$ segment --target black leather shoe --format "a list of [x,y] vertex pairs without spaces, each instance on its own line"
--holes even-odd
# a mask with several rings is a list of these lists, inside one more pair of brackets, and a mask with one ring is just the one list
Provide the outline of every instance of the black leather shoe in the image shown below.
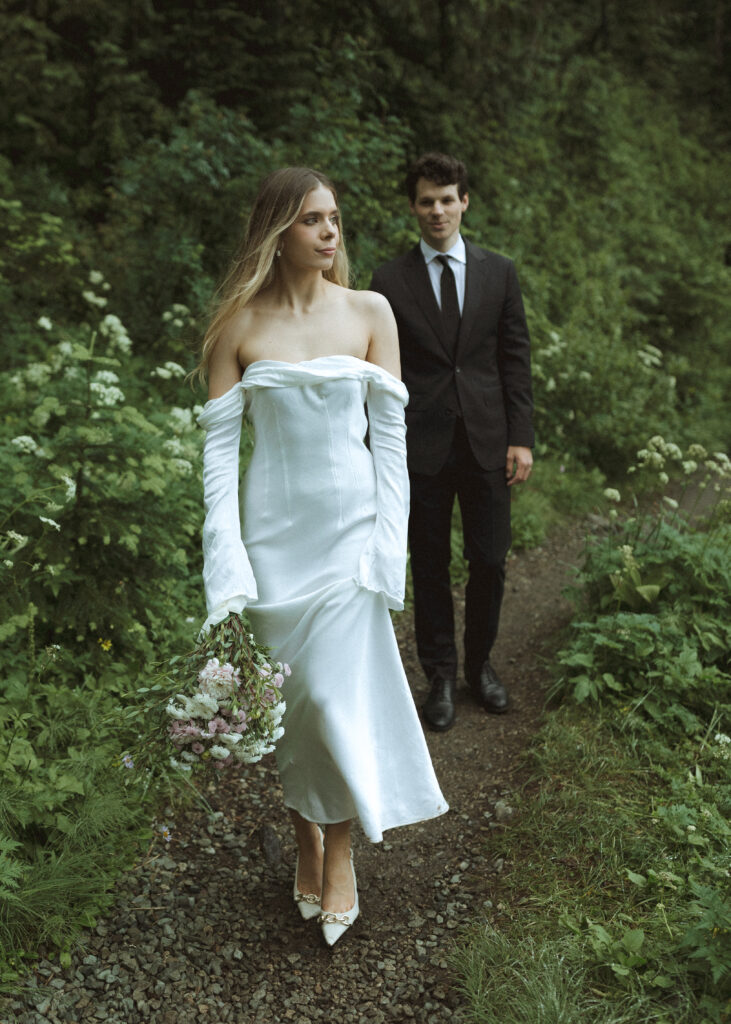
[[456,686],[455,681],[436,676],[432,679],[430,693],[422,707],[422,714],[428,726],[435,731],[446,731],[453,725],[455,717],[455,694]]
[[509,706],[509,699],[507,691],[488,660],[483,664],[478,680],[470,683],[470,688],[475,697],[487,712],[498,714],[506,712]]

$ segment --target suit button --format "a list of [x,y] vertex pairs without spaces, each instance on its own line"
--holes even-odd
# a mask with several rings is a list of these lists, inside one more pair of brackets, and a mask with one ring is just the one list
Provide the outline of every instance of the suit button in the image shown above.
[[460,373],[461,372],[461,368],[460,367],[456,367],[455,370],[456,373]]

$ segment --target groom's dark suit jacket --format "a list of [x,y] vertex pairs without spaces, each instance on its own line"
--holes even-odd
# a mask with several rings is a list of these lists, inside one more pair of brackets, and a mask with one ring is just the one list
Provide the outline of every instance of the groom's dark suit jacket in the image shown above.
[[410,396],[406,411],[408,464],[411,472],[430,475],[439,471],[449,454],[456,417],[461,414],[473,454],[484,470],[504,468],[508,444],[531,447],[534,442],[528,329],[514,264],[508,258],[466,242],[466,288],[457,348],[451,347],[441,330],[441,316],[420,246],[375,270],[370,288],[388,298],[398,325],[403,379]]

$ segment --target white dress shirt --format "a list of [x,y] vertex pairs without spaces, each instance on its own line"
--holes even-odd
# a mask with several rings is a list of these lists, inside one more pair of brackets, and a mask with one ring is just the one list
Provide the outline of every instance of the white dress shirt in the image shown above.
[[421,251],[424,257],[432,286],[438,306],[441,310],[441,276],[443,267],[437,256],[446,255],[449,259],[449,263],[454,275],[460,312],[462,314],[464,302],[466,274],[466,250],[464,240],[459,234],[457,240],[448,252],[442,253],[434,249],[421,238],[420,243]]

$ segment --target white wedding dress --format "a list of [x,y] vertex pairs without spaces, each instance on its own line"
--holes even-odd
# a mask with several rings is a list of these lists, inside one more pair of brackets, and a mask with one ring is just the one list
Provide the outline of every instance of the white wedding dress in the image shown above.
[[[297,364],[266,360],[249,365],[240,384],[206,405],[198,421],[207,431],[204,459],[204,483],[207,515],[204,527],[204,573],[210,625],[245,607],[258,638],[293,669],[282,690],[288,707],[283,722],[286,731],[275,749],[287,806],[320,825],[358,817],[368,838],[379,842],[385,829],[433,817],[448,810],[438,785],[400,659],[388,608],[403,608],[408,500],[403,409],[408,397],[404,385],[380,367],[349,356],[326,356]],[[243,539],[238,522],[238,450],[243,412],[254,423],[255,447],[243,486]]]

